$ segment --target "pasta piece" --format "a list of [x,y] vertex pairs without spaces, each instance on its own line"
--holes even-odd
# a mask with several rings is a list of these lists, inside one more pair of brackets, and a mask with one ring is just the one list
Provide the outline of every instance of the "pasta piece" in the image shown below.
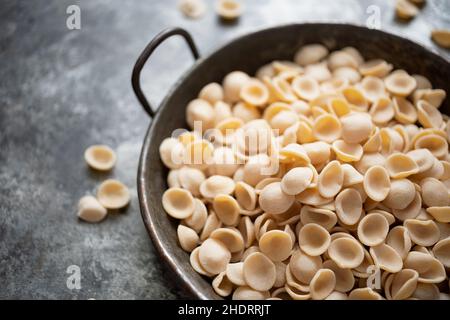
[[341,293],[349,292],[353,287],[355,282],[355,279],[350,269],[344,269],[339,267],[335,262],[331,260],[328,260],[323,263],[323,268],[329,269],[332,270],[335,275],[336,280],[335,289],[337,291]]
[[219,195],[228,195],[233,193],[235,188],[235,182],[231,178],[217,175],[213,175],[208,178],[202,182],[199,189],[202,196],[206,198],[212,199]]
[[233,20],[239,18],[241,14],[242,15],[244,8],[242,4],[239,1],[235,0],[219,0],[216,7],[216,13],[222,18],[228,20]]
[[358,288],[351,291],[348,297],[349,300],[381,300],[383,299],[381,295],[372,289],[368,287],[366,288]]
[[318,270],[322,269],[322,260],[320,256],[313,257],[306,254],[299,250],[298,250],[292,254],[288,267],[293,276],[300,282],[304,284],[309,284]]
[[334,94],[338,93],[344,89],[349,86],[349,80],[344,78],[332,78],[332,79],[325,81],[320,84],[320,91],[325,94]]
[[302,192],[309,186],[312,181],[313,177],[313,171],[308,167],[300,167],[292,169],[286,173],[281,181],[281,188],[284,193],[288,195],[294,195],[298,194]]
[[396,11],[396,15],[401,19],[409,20],[410,19],[414,18],[419,12],[418,8],[413,4],[410,2],[406,0],[396,0],[396,7],[395,5]]
[[243,272],[244,278],[248,286],[258,291],[264,291],[268,290],[272,288],[275,282],[276,278],[276,270],[275,266],[272,261],[262,253],[256,252],[248,256],[245,260],[243,266]]
[[131,199],[130,193],[128,188],[124,184],[117,180],[112,179],[108,179],[103,182],[99,185],[97,192],[97,198],[101,205],[107,209],[120,209],[126,207],[129,203]]
[[342,93],[344,97],[350,105],[350,107],[356,111],[365,112],[367,111],[369,106],[369,102],[366,98],[361,90],[355,87],[348,87],[343,90]]
[[212,128],[214,125],[215,117],[214,110],[210,103],[205,100],[201,99],[194,99],[187,105],[186,112],[186,120],[188,124],[191,129],[195,129],[195,122],[201,122],[201,129],[206,130]]
[[332,148],[335,153],[337,158],[341,161],[346,162],[350,162],[359,161],[363,155],[363,148],[360,144],[354,143],[348,143],[343,140],[337,140],[332,143]]
[[323,227],[329,231],[336,225],[337,219],[336,215],[333,211],[325,209],[315,208],[308,206],[303,206],[300,212],[300,219],[302,224],[305,225],[310,223],[314,223],[319,225]]
[[417,85],[415,78],[411,77],[408,73],[403,70],[396,70],[384,79],[384,82],[387,90],[393,95],[405,97],[409,95],[413,92]]
[[386,283],[390,282],[389,287],[386,286],[385,289],[389,295],[392,300],[404,300],[409,298],[413,294],[417,287],[418,281],[418,274],[415,270],[409,269],[404,269],[397,273],[389,276],[391,280],[388,279]]
[[420,137],[415,141],[414,146],[415,149],[420,149],[424,148],[429,150],[435,157],[439,159],[443,159],[448,153],[448,143],[446,139],[440,135],[436,134],[429,134]]
[[419,273],[419,282],[428,284],[435,283],[439,283],[443,281],[446,277],[445,269],[441,262],[428,253],[426,253],[415,251],[411,251],[406,258],[404,262],[405,268],[412,269]]
[[370,135],[372,131],[373,125],[370,118],[367,114],[356,112],[357,113],[352,113],[341,118],[342,128],[342,137],[345,142],[350,143],[359,143],[367,139]]
[[413,159],[413,158],[407,155],[400,153],[394,153],[389,156],[386,160],[386,167],[389,173],[390,177],[396,179],[405,178],[411,175],[419,172],[419,167]]
[[407,219],[413,219],[417,217],[420,213],[422,206],[422,198],[419,192],[416,191],[413,201],[406,207],[403,209],[393,209],[392,211],[396,218],[400,220],[401,221],[403,221]]
[[201,170],[194,168],[186,167],[179,169],[178,178],[181,188],[188,190],[193,196],[199,196],[200,192],[199,189],[201,184],[206,179],[204,174]]
[[224,79],[222,84],[224,92],[224,97],[227,102],[234,103],[238,101],[240,97],[240,93],[242,88],[249,80],[250,82],[250,77],[245,73],[241,71],[233,71],[227,75]]
[[167,184],[169,188],[176,187],[180,188],[181,187],[180,183],[178,179],[179,170],[177,169],[173,169],[169,171],[167,178]]
[[349,82],[349,84],[355,84],[360,81],[361,77],[360,73],[356,70],[354,68],[346,67],[341,67],[341,68],[334,69],[332,74],[333,78],[345,80]]
[[396,226],[390,230],[387,236],[386,240],[386,244],[393,248],[399,255],[403,260],[405,259],[412,247],[411,239],[409,235],[408,231],[405,227],[401,226]]
[[404,225],[408,232],[412,241],[417,244],[423,246],[431,246],[438,242],[440,237],[440,233],[439,229],[435,223],[431,220],[423,221],[415,219],[408,219],[404,221]]
[[314,165],[327,162],[330,158],[331,155],[330,150],[331,149],[329,144],[325,142],[321,141],[316,141],[318,142],[307,143],[302,145],[302,146],[311,162]]
[[228,147],[219,147],[214,149],[212,157],[212,163],[208,168],[209,174],[214,175],[218,175],[232,177],[240,166],[232,149]]
[[284,231],[276,230],[272,230],[265,233],[260,237],[259,242],[260,250],[270,259],[274,262],[280,262],[286,260],[291,254],[293,246],[293,242],[290,235]]
[[99,201],[95,197],[91,196],[84,196],[79,200],[78,205],[78,211],[77,216],[81,219],[87,222],[96,223],[102,221],[107,215],[107,209],[101,205]]
[[237,263],[229,263],[226,268],[225,272],[226,276],[230,282],[237,286],[245,286],[246,284],[243,273],[243,262],[239,262]]
[[428,207],[426,210],[436,221],[444,223],[450,223],[450,206],[445,206],[439,207],[435,206],[437,207]]
[[411,181],[407,179],[394,179],[396,180],[391,180],[391,184],[389,194],[382,203],[389,208],[394,209],[404,209],[414,200],[416,193],[415,187]]
[[433,167],[434,163],[434,157],[432,153],[427,149],[417,149],[410,151],[406,154],[418,165],[419,169],[418,173],[426,172],[427,171]]
[[241,181],[236,183],[235,188],[235,193],[236,199],[240,206],[246,210],[252,211],[256,208],[257,200],[257,195],[253,187]]
[[379,202],[383,201],[387,197],[390,192],[391,186],[391,182],[388,173],[385,168],[378,165],[376,165],[367,170],[365,174],[363,183],[364,189],[368,197],[375,201]]
[[338,68],[344,67],[348,67],[356,69],[358,67],[358,63],[356,59],[349,53],[345,51],[341,50],[342,51],[335,51],[330,54],[328,58],[328,66],[332,71]]
[[232,197],[226,194],[220,194],[215,196],[213,202],[213,207],[215,212],[217,216],[223,224],[229,226],[233,226],[237,224],[239,218],[240,208],[238,202]]
[[344,174],[343,188],[348,187],[358,184],[362,183],[364,179],[363,175],[360,174],[352,165],[348,164],[343,164],[342,163],[341,168]]
[[386,97],[382,97],[375,101],[370,110],[370,114],[372,118],[372,121],[378,125],[386,124],[394,118],[395,112],[392,101],[388,98]]
[[269,98],[269,92],[266,86],[260,81],[256,79],[251,79],[245,83],[242,87],[240,91],[240,96],[243,101],[251,105],[258,106],[264,106],[268,102]]
[[443,122],[443,118],[441,114],[436,107],[424,100],[420,100],[417,102],[418,120],[423,127],[428,128],[434,128],[438,129],[442,126]]
[[274,214],[279,214],[284,212],[288,210],[295,200],[294,196],[286,194],[282,191],[281,184],[280,182],[275,182],[266,186],[261,192],[259,199],[259,204],[262,209],[267,212]]
[[328,80],[332,78],[331,72],[330,71],[327,66],[326,62],[320,62],[322,63],[311,64],[307,66],[306,66],[304,71],[305,75],[309,76],[315,79],[319,82],[323,82]]
[[209,164],[211,164],[213,160],[213,150],[214,150],[213,146],[209,141],[205,140],[196,140],[198,141],[193,141],[188,144],[185,148],[184,157],[184,164],[189,166],[199,168],[197,169],[203,170],[207,169]]
[[292,84],[292,88],[297,96],[302,99],[309,101],[313,100],[319,97],[320,93],[320,88],[318,82],[314,78],[306,76],[298,76],[293,79]]
[[159,152],[161,160],[165,166],[171,169],[178,169],[183,165],[184,155],[185,150],[183,144],[178,141],[177,139],[173,138],[164,139],[159,148]]
[[402,259],[398,253],[391,247],[383,243],[376,246],[371,247],[369,251],[375,263],[379,268],[388,272],[395,273],[399,272],[403,268],[403,263]]
[[92,168],[101,171],[106,171],[111,170],[114,166],[116,162],[116,156],[113,150],[109,147],[105,145],[93,145],[86,149],[84,156],[86,163]]
[[180,0],[178,4],[178,7],[181,12],[187,17],[193,19],[197,19],[201,17],[205,14],[206,10],[206,6],[203,0]]
[[359,221],[357,232],[359,240],[364,244],[371,247],[376,246],[384,242],[386,238],[389,231],[389,224],[386,218],[382,214],[378,213],[370,213],[361,219],[360,223]]
[[387,99],[387,94],[385,90],[385,85],[383,81],[379,78],[371,76],[366,76],[361,82],[361,87],[363,92],[365,96],[370,102],[374,103],[382,99]]
[[448,191],[445,185],[440,181],[434,178],[427,178],[422,180],[420,184],[422,191],[422,197],[423,201],[427,206],[432,207],[437,207],[448,206],[450,202],[450,199]]
[[199,259],[199,255],[200,247],[197,247],[191,252],[190,257],[190,263],[193,269],[198,273],[205,276],[210,277],[214,276],[214,275],[205,270],[201,265]]
[[358,191],[352,188],[348,188],[340,192],[335,199],[336,211],[337,216],[341,222],[347,225],[352,225],[356,224],[359,220],[362,214],[362,200],[360,195]]
[[450,48],[450,32],[447,30],[436,29],[431,32],[431,36],[432,40],[440,46],[444,48]]
[[247,122],[258,119],[261,117],[260,111],[257,107],[242,102],[238,102],[233,108],[232,112],[233,116],[239,118],[245,122]]
[[364,252],[361,244],[357,241],[351,238],[347,237],[342,237],[344,238],[339,238],[332,241],[328,249],[328,254],[331,259],[341,268],[354,268],[358,266],[363,262],[364,256]]
[[446,239],[443,239],[436,243],[432,250],[434,255],[446,268],[450,268],[450,238],[447,237]]
[[438,108],[441,106],[446,97],[446,93],[444,90],[440,89],[423,89],[419,90],[415,90],[413,97],[414,103],[416,103],[420,100],[422,100],[426,101],[435,107]]
[[340,165],[338,161],[332,161],[326,165],[322,170],[318,178],[318,190],[321,196],[328,198],[334,197],[341,189],[343,184],[344,175]]
[[300,229],[299,236],[299,245],[302,251],[311,256],[318,256],[322,254],[327,250],[329,246],[331,241],[329,232],[323,227],[318,224],[310,223],[305,225]]
[[417,112],[415,107],[409,101],[402,97],[394,97],[393,102],[395,113],[395,119],[401,123],[404,124],[412,124],[416,122],[417,120]]
[[310,286],[311,298],[315,300],[322,300],[326,298],[335,288],[336,284],[336,279],[335,275],[333,271],[329,269],[319,269],[311,281]]
[[374,59],[376,60],[371,60],[366,62],[361,65],[360,65],[359,69],[360,73],[364,76],[372,76],[382,78],[386,76],[393,68],[393,66],[385,61],[380,59]]
[[305,66],[319,62],[327,56],[329,52],[325,46],[321,44],[310,44],[302,47],[297,51],[294,57],[294,61],[301,66]]
[[222,272],[216,276],[212,282],[212,286],[215,292],[219,295],[223,297],[227,297],[228,296],[232,293],[233,288],[233,284],[227,277],[225,272]]
[[224,94],[223,89],[221,85],[215,82],[213,82],[206,85],[200,90],[198,98],[201,99],[205,100],[211,104],[211,105],[215,106],[216,102],[223,101],[224,97]]
[[197,246],[199,242],[199,237],[197,233],[194,230],[190,228],[180,224],[177,229],[177,234],[179,242],[183,250],[187,251],[188,252],[192,252]]
[[183,220],[183,223],[188,227],[196,231],[198,234],[205,225],[208,216],[207,209],[204,203],[200,200],[196,198],[194,199],[195,205],[195,207],[193,213],[188,217]]

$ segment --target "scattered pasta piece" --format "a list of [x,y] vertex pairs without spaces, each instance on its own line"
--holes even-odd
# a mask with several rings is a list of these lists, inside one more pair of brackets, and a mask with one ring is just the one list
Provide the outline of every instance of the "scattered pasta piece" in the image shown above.
[[91,168],[102,171],[106,171],[111,170],[114,166],[116,162],[116,156],[113,150],[109,147],[105,145],[93,145],[86,149],[84,156],[86,162]]
[[102,221],[106,217],[107,213],[107,209],[101,205],[99,201],[95,197],[91,196],[84,196],[79,200],[78,207],[78,217],[83,220],[89,222],[94,223]]
[[186,17],[190,18],[195,19],[199,18],[205,14],[206,10],[206,6],[203,0],[180,0],[178,5],[179,9]]
[[119,209],[127,206],[131,199],[129,190],[124,184],[117,180],[112,179],[108,179],[103,182],[99,187],[97,193],[97,198],[100,203],[104,207],[108,209]]
[[416,6],[407,0],[396,0],[396,13],[398,18],[408,20],[413,18],[418,14],[419,10]]
[[446,30],[433,30],[431,34],[431,36],[434,42],[435,42],[440,46],[444,48],[450,48],[450,31]]
[[222,18],[229,20],[233,20],[241,16],[243,12],[243,5],[237,0],[219,0],[217,3],[216,10],[217,14]]

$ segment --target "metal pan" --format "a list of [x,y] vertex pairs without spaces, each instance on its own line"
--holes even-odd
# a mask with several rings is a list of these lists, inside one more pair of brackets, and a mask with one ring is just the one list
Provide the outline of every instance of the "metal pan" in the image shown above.
[[[294,54],[300,46],[310,43],[323,43],[332,50],[348,46],[352,46],[358,49],[366,59],[381,58],[412,74],[421,74],[431,80],[434,86],[450,92],[450,63],[442,57],[418,44],[404,38],[381,31],[348,24],[313,23],[309,24],[292,24],[275,27],[242,36],[223,46],[204,58],[200,58],[192,38],[188,32],[179,28],[167,29],[156,36],[143,51],[137,61],[132,74],[132,85],[138,99],[145,110],[153,120],[146,134],[141,153],[137,179],[139,200],[143,220],[157,250],[173,273],[173,278],[180,284],[180,290],[184,290],[194,298],[203,299],[221,299],[213,290],[209,280],[196,273],[190,266],[188,253],[184,252],[177,243],[176,222],[165,213],[161,204],[161,197],[167,187],[166,182],[167,170],[159,159],[159,146],[163,139],[171,135],[174,129],[186,127],[185,116],[185,106],[196,97],[200,89],[209,82],[220,82],[227,73],[234,70],[240,70],[252,74],[262,65],[274,60],[292,60]],[[181,36],[186,42],[196,60],[193,66],[168,91],[167,95],[155,112],[151,107],[140,86],[140,72],[154,50],[166,39],[176,35]],[[449,115],[450,107],[448,97],[440,110]]]

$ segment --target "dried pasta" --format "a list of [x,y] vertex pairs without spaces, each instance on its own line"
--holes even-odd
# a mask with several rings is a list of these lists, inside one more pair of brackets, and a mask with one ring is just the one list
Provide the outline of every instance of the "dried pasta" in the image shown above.
[[[169,216],[179,220],[177,235],[181,249],[187,252],[192,269],[211,281],[211,286],[218,296],[234,299],[352,300],[357,299],[379,300],[436,299],[448,297],[446,268],[450,268],[450,119],[438,109],[445,103],[446,91],[433,87],[432,81],[422,76],[398,69],[383,59],[365,60],[357,49],[348,47],[335,51],[321,44],[308,44],[298,49],[292,61],[277,60],[260,67],[254,75],[240,71],[232,71],[222,79],[207,83],[186,107],[186,120],[189,131],[163,139],[159,149],[161,161],[168,168],[167,189],[162,196],[162,206]],[[119,188],[113,195],[103,191],[97,195],[103,207],[108,201],[127,203],[126,192]],[[380,271],[380,288],[372,288],[369,283],[374,268]]]

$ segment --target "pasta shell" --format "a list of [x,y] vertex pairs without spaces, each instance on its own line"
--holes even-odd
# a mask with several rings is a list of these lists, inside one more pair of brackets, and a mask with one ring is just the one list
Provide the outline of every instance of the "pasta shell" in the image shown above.
[[393,248],[399,255],[403,259],[405,259],[412,247],[411,239],[406,228],[402,226],[397,226],[392,229],[389,232],[386,239],[386,244]]
[[415,90],[413,97],[415,103],[416,103],[420,100],[424,100],[426,101],[437,108],[439,108],[442,104],[446,97],[446,93],[444,90],[440,89],[423,89],[419,90]]
[[333,271],[329,269],[319,269],[311,281],[310,286],[311,298],[315,300],[322,300],[326,298],[335,288],[336,284],[336,279],[335,275]]
[[399,179],[395,180],[391,180],[391,185],[389,193],[385,200],[383,202],[388,208],[397,209],[404,209],[414,200],[416,192],[415,188],[412,182],[406,179]]
[[328,254],[331,259],[341,268],[354,268],[360,265],[364,258],[364,252],[361,244],[357,241],[351,238],[347,237],[342,237],[344,238],[339,238],[332,241],[328,249]]
[[212,286],[215,292],[219,295],[223,297],[229,296],[232,292],[233,288],[233,284],[227,277],[225,272],[222,272],[216,276],[212,282]]
[[382,296],[371,288],[367,287],[368,288],[358,288],[351,291],[348,297],[349,300],[383,300]]
[[411,175],[419,172],[419,167],[413,159],[407,155],[400,153],[395,153],[391,155],[386,159],[386,167],[389,173],[390,177],[396,179],[405,178]]
[[195,209],[195,204],[194,199],[189,191],[183,189],[177,188],[170,188],[164,192],[162,199],[162,203],[165,210],[169,215],[175,218],[179,219],[183,219],[187,218],[192,215]]
[[373,59],[375,60],[371,60],[367,61],[361,65],[360,65],[359,69],[360,73],[364,76],[373,76],[381,78],[385,77],[393,68],[393,66],[385,61],[380,59]]
[[292,88],[287,80],[279,76],[278,76],[271,79],[267,78],[264,79],[264,82],[269,89],[272,95],[277,99],[284,102],[291,103],[297,100],[297,98]]
[[406,72],[402,70],[398,70],[393,72],[388,76],[384,80],[385,85],[387,90],[393,95],[405,97],[409,95],[413,92],[417,85],[416,80]]
[[356,112],[345,116],[341,118],[342,128],[342,137],[345,142],[350,143],[359,143],[367,139],[370,135],[372,131],[373,127],[370,117],[367,114]]
[[201,184],[206,178],[204,174],[201,170],[194,168],[184,167],[179,170],[178,177],[179,182],[182,188],[188,190],[192,195],[196,196],[200,195],[199,189]]
[[243,273],[243,262],[240,262],[236,263],[231,263],[227,265],[226,270],[225,272],[226,276],[230,282],[237,286],[245,286],[246,284]]
[[229,226],[233,226],[237,224],[239,218],[240,208],[238,202],[232,197],[228,195],[224,194],[220,194],[214,197],[213,203],[213,207],[215,212],[217,216],[223,224]]
[[358,191],[349,187],[348,189],[345,189],[338,194],[335,200],[336,210],[336,214],[340,221],[347,225],[353,225],[357,223],[361,217],[362,213],[362,200],[360,195]]
[[427,206],[432,207],[436,206],[439,207],[444,206],[448,206],[450,199],[448,191],[445,185],[440,181],[434,178],[427,178],[422,180],[420,184],[422,191],[422,197],[423,201]]
[[203,241],[207,239],[214,230],[221,227],[222,223],[217,216],[213,211],[211,211],[206,220],[203,228],[200,235],[200,240]]
[[397,121],[403,124],[412,124],[416,122],[418,117],[417,114],[416,108],[409,101],[402,97],[397,96],[393,98],[393,103],[395,114],[394,116]]
[[184,251],[191,252],[198,245],[199,241],[199,237],[196,232],[192,229],[188,227],[184,226],[180,224],[177,229],[177,234],[179,242]]
[[332,161],[327,164],[320,174],[318,178],[318,190],[321,196],[328,198],[334,197],[341,189],[343,184],[344,175],[340,165],[338,161]]
[[396,15],[401,19],[409,20],[416,16],[418,14],[419,10],[415,5],[410,2],[406,0],[396,0]]
[[196,272],[200,274],[208,277],[212,277],[213,275],[204,269],[201,265],[199,259],[199,255],[200,247],[197,247],[191,252],[190,257],[190,263],[192,267]]
[[331,79],[321,83],[320,86],[320,91],[325,94],[335,94],[341,91],[346,88],[349,84],[349,80],[344,78],[333,78]]
[[300,229],[299,236],[299,245],[302,251],[311,256],[318,256],[322,254],[327,250],[329,246],[331,241],[329,232],[323,227],[318,224],[310,223],[305,225]]
[[297,51],[294,57],[294,61],[301,66],[305,66],[311,64],[319,62],[327,56],[329,52],[325,46],[321,44],[310,44],[302,47]]
[[245,248],[249,248],[253,243],[255,239],[255,229],[253,223],[249,217],[242,217],[239,223],[238,228],[243,238]]
[[242,87],[240,91],[240,98],[246,103],[256,106],[264,106],[268,102],[269,98],[269,91],[265,85],[259,80],[255,79],[251,79],[245,83]]
[[420,213],[422,206],[422,197],[421,197],[419,192],[416,191],[413,201],[405,208],[403,209],[393,209],[392,211],[395,217],[400,220],[403,221],[407,219],[413,219],[417,217]]
[[433,248],[433,253],[436,258],[447,268],[449,268],[450,266],[450,238],[446,238],[439,241]]
[[309,284],[318,270],[322,268],[322,260],[320,256],[313,257],[306,254],[299,250],[292,254],[289,264],[288,268],[294,277],[300,282],[305,284]]
[[281,187],[281,183],[277,182],[268,185],[262,190],[259,199],[259,204],[262,209],[267,212],[274,214],[279,214],[284,212],[288,210],[295,200],[295,197],[287,194],[283,192]]
[[185,225],[199,233],[201,229],[202,229],[206,222],[207,216],[207,210],[205,204],[200,200],[195,198],[194,200],[195,204],[195,208],[191,216],[188,217],[183,220],[183,222]]
[[385,168],[378,165],[376,165],[367,170],[365,174],[363,183],[364,189],[368,197],[375,201],[379,202],[383,201],[387,197],[390,192],[391,186],[391,182],[388,173]]
[[258,291],[253,289],[248,286],[240,286],[236,288],[237,289],[233,292],[232,299],[233,300],[264,300],[269,298],[271,294],[267,291]]
[[285,261],[291,254],[293,245],[292,237],[287,233],[283,231],[277,230],[272,230],[265,233],[261,236],[259,240],[259,244],[261,252],[265,254],[268,258],[275,262]]
[[343,164],[342,163],[341,168],[344,173],[344,177],[343,188],[347,187],[362,183],[364,179],[363,175],[362,175],[351,165],[347,164]]
[[247,123],[247,122],[258,119],[261,117],[260,110],[256,107],[252,105],[247,104],[243,102],[239,102],[233,107],[232,112],[232,116],[240,119]]
[[178,179],[179,169],[173,169],[169,171],[167,178],[167,184],[169,188],[175,187],[179,188],[181,187],[180,183]]
[[378,102],[382,99],[387,99],[387,94],[385,90],[385,85],[383,81],[379,78],[371,76],[366,76],[361,82],[361,87],[365,96],[370,102],[374,103],[378,101]]
[[340,292],[343,293],[350,291],[353,287],[355,282],[355,279],[350,269],[344,269],[339,267],[335,262],[331,260],[328,260],[323,263],[323,268],[329,269],[333,271],[334,274],[336,279],[335,290]]
[[307,143],[302,145],[302,146],[311,162],[314,165],[327,162],[330,159],[331,153],[330,151],[331,149],[329,144],[322,141],[318,141],[318,142]]
[[316,79],[303,75],[302,76],[298,76],[294,78],[291,85],[293,90],[298,97],[304,100],[309,101],[316,99],[321,93],[319,85]]
[[319,225],[323,227],[328,231],[332,229],[336,225],[337,221],[336,215],[333,211],[325,209],[315,208],[308,206],[303,206],[300,212],[300,219],[303,225],[309,224],[310,223],[314,223]]
[[314,136],[318,139],[326,142],[331,143],[336,140],[341,136],[341,130],[342,132],[341,124],[338,119],[334,116],[330,114],[325,114],[320,116],[315,120],[313,128],[313,132]]
[[225,270],[231,258],[231,254],[224,244],[217,240],[209,238],[205,240],[201,245],[198,254],[198,259],[200,264],[207,272],[211,274],[216,275],[220,273]]
[[432,168],[432,167],[434,163],[434,157],[432,153],[427,149],[418,149],[407,152],[409,153],[406,154],[418,165],[419,169],[418,173],[424,172]]
[[241,181],[236,183],[235,188],[235,193],[236,199],[240,206],[246,210],[252,211],[256,208],[257,200],[257,195],[255,189],[251,186]]
[[218,195],[228,195],[233,193],[235,188],[235,182],[231,178],[217,175],[213,175],[208,178],[203,182],[201,184],[199,189],[202,196],[210,199],[214,198]]
[[275,283],[276,277],[276,270],[275,266],[272,261],[263,254],[264,253],[256,252],[248,256],[245,260],[243,266],[243,272],[244,278],[246,282],[249,286],[255,290],[261,291],[265,291],[271,289]]
[[369,269],[367,269],[371,266],[374,266],[374,262],[372,257],[369,252],[369,251],[364,248],[363,249],[364,255],[363,262],[358,266],[353,269],[352,268],[352,273],[357,277],[363,278],[364,279],[369,277],[370,276]]
[[428,207],[426,210],[435,220],[444,223],[450,223],[450,207],[448,206],[445,206],[441,207]]
[[281,188],[284,193],[290,195],[295,195],[300,193],[308,187],[312,181],[313,177],[313,171],[308,167],[299,167],[292,169],[287,173],[286,173],[281,181]]
[[424,100],[420,100],[417,102],[418,120],[423,127],[428,128],[434,128],[438,129],[442,126],[443,120],[442,115],[436,107]]
[[198,98],[201,99],[205,100],[211,104],[211,105],[215,105],[215,103],[219,101],[223,101],[224,97],[224,93],[221,85],[217,83],[213,82],[206,85],[200,90]]
[[356,70],[354,68],[348,67],[342,67],[335,69],[332,74],[334,79],[342,79],[347,81],[351,84],[354,84],[360,81],[361,77],[360,73]]
[[367,111],[369,106],[369,102],[364,95],[362,91],[355,87],[348,87],[343,90],[342,93],[344,97],[350,105],[350,107],[356,111],[365,112]]
[[321,82],[331,79],[332,76],[330,71],[327,66],[327,62],[320,62],[322,63],[311,64],[305,67],[304,71],[305,75],[312,77],[318,81]]
[[186,120],[190,128],[191,129],[195,129],[195,122],[201,122],[201,129],[206,130],[212,128],[214,125],[215,118],[214,109],[208,101],[201,99],[194,99],[187,105],[186,110]]
[[391,247],[383,243],[376,246],[370,248],[370,253],[376,265],[381,269],[393,273],[399,272],[403,268],[403,263],[402,259],[398,253]]
[[226,75],[224,79],[222,84],[224,93],[224,97],[227,102],[233,103],[238,101],[240,97],[240,93],[243,86],[249,81],[250,81],[250,77],[245,73],[241,71],[233,71]]
[[357,69],[356,68],[358,67],[358,63],[354,56],[347,52],[342,50],[338,51],[335,51],[330,54],[328,58],[328,66],[330,70],[334,70],[341,67],[348,67]]
[[310,293],[306,293],[291,286],[287,284],[286,283],[285,288],[286,291],[293,300],[309,300],[311,297]]
[[361,158],[363,154],[363,148],[360,144],[354,143],[348,143],[343,140],[337,140],[332,143],[332,148],[336,155],[339,160],[345,162],[350,162],[359,161]]
[[418,281],[418,274],[415,270],[409,269],[404,269],[399,272],[389,277],[392,277],[389,290],[389,294],[393,300],[403,300],[409,298],[413,294],[417,287]]
[[95,197],[91,196],[84,196],[79,200],[78,205],[78,211],[77,216],[81,219],[88,222],[94,223],[102,221],[107,215],[107,209],[101,205],[99,201]]
[[437,286],[433,284],[425,283],[421,283],[419,282],[416,289],[413,294],[412,299],[425,300],[435,300],[439,299],[440,294]]
[[450,48],[450,32],[447,30],[436,29],[431,32],[431,37],[435,43],[436,42],[439,46],[446,48]]
[[324,299],[327,300],[347,300],[348,298],[348,296],[344,293],[337,291],[333,291],[329,296]]
[[289,144],[281,149],[279,154],[280,156],[280,162],[288,163],[292,163],[296,165],[297,166],[303,166],[307,165],[311,163],[311,161],[308,156],[305,149],[301,145],[297,144]]
[[391,100],[387,97],[381,97],[377,100],[376,100],[370,109],[370,114],[372,118],[372,121],[377,124],[380,125],[387,123],[393,119],[395,114],[395,112],[393,104]]
[[[86,149],[84,156],[86,162],[91,168],[102,171],[106,171],[111,170],[114,166],[116,162],[116,156],[113,150],[109,147],[105,145],[93,145]],[[168,164],[172,164],[169,160]],[[170,141],[172,140],[167,140]]]
[[370,213],[363,218],[359,223],[357,231],[359,240],[364,244],[368,246],[376,246],[384,242],[389,231],[389,223],[383,215],[379,213]]
[[161,160],[165,166],[171,169],[176,169],[180,168],[183,164],[184,158],[184,154],[185,150],[183,144],[178,141],[177,139],[173,138],[164,139],[159,148],[159,154]]
[[433,283],[439,283],[446,279],[446,275],[444,267],[440,261],[429,254],[416,251],[411,251],[406,258],[404,264],[405,268],[412,269],[419,273],[419,282],[428,284]]
[[448,143],[445,138],[439,135],[435,134],[430,134],[421,137],[416,140],[414,144],[414,148],[417,149],[425,148],[429,150],[436,158],[441,159],[447,156],[448,152]]
[[431,220],[423,221],[415,219],[408,219],[404,221],[404,225],[407,230],[412,241],[417,244],[423,246],[431,246],[438,242],[440,237],[440,233],[439,229],[435,223]]

